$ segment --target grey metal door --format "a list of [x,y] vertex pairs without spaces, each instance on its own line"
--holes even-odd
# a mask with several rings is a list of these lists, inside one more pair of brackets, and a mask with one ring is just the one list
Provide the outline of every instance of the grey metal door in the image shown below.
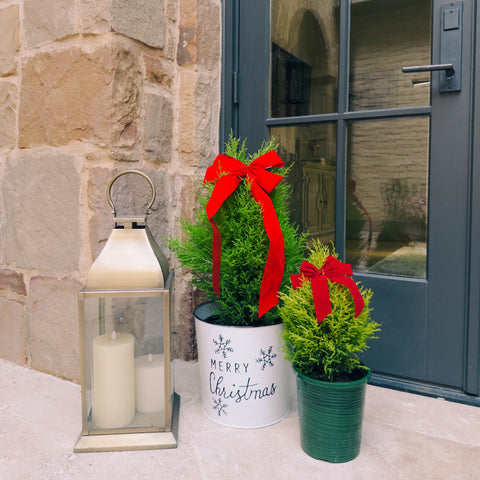
[[474,233],[479,231],[476,209],[478,164],[474,154],[479,141],[473,130],[475,115],[473,36],[477,2],[432,0],[275,0],[224,1],[225,44],[223,129],[247,138],[249,149],[255,149],[269,134],[278,138],[280,156],[293,166],[290,181],[293,185],[292,216],[310,236],[334,241],[343,259],[353,265],[355,277],[375,291],[375,317],[382,325],[381,337],[373,343],[364,360],[375,370],[373,382],[479,404],[478,293],[478,256]]

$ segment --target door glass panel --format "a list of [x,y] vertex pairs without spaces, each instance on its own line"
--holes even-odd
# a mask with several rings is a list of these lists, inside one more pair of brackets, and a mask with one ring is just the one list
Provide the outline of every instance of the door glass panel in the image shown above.
[[339,29],[338,0],[323,0],[319,2],[300,0],[271,0],[271,68],[270,117],[284,117],[328,113],[335,112],[337,103],[338,60],[338,33]]
[[355,270],[382,274],[420,278],[426,278],[428,190],[429,117],[419,117],[359,122],[350,124],[348,130],[346,231],[346,259]]
[[349,109],[352,111],[425,105],[430,105],[430,73],[404,74],[401,70],[402,66],[425,65],[430,64],[431,52],[430,30],[431,16],[431,0],[352,0],[351,10],[350,67]]
[[270,135],[276,138],[280,145],[277,151],[286,164],[290,166],[290,171],[287,179],[292,188],[291,204],[292,220],[296,222],[303,232],[307,233],[309,238],[318,238],[326,242],[334,241],[335,221],[335,194],[336,172],[336,129],[335,124],[322,124],[320,125],[312,125],[281,127],[270,128]]

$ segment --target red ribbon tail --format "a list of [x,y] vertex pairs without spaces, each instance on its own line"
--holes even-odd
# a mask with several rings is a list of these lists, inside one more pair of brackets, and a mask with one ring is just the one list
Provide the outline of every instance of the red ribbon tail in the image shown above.
[[365,306],[363,298],[360,292],[358,287],[351,277],[344,276],[342,277],[335,277],[332,281],[343,284],[344,286],[348,288],[352,295],[354,301],[355,311],[355,317],[358,317],[363,310],[364,306]]
[[330,300],[328,284],[327,278],[324,276],[319,276],[311,279],[312,289],[315,311],[318,323],[321,323],[324,318],[329,315],[332,311]]
[[352,294],[354,302],[355,308],[355,317],[358,317],[363,310],[365,306],[364,300],[360,292],[358,287],[355,282],[351,278],[347,277],[347,286]]
[[278,304],[279,300],[278,295],[283,277],[285,260],[284,255],[284,243],[283,234],[272,202],[269,196],[256,184],[252,182],[252,194],[255,199],[260,205],[262,212],[264,227],[270,242],[269,250],[266,262],[260,290],[259,309],[259,318],[266,313],[272,308]]
[[278,295],[283,277],[284,267],[284,249],[278,247],[283,247],[283,236],[282,239],[281,246],[279,241],[277,245],[271,244],[265,267],[260,290],[259,309],[259,318],[262,316],[278,304],[279,300]]

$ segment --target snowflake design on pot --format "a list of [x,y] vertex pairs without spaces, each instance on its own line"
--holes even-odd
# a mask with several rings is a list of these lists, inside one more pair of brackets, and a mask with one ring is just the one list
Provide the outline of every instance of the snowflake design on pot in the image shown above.
[[215,399],[214,397],[213,402],[213,410],[215,410],[217,412],[218,416],[221,416],[222,414],[227,415],[226,409],[228,406],[228,404],[223,404],[221,398]]
[[273,367],[275,365],[272,361],[277,355],[273,353],[272,354],[273,346],[269,346],[267,350],[261,349],[260,352],[261,357],[256,359],[256,363],[261,363],[261,370],[264,371],[267,366],[269,366]]
[[213,342],[217,348],[214,351],[214,353],[223,355],[223,358],[227,358],[227,352],[231,352],[230,353],[234,351],[232,347],[230,346],[231,342],[231,340],[229,339],[225,339],[222,334],[219,334],[218,339],[219,340],[213,339]]

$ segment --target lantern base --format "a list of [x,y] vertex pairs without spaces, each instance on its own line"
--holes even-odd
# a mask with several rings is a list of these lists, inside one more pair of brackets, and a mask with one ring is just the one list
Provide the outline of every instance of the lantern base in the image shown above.
[[110,434],[88,435],[81,434],[76,443],[74,449],[74,453],[116,451],[139,450],[177,448],[180,396],[174,392],[172,406],[172,429],[168,432],[155,432]]

